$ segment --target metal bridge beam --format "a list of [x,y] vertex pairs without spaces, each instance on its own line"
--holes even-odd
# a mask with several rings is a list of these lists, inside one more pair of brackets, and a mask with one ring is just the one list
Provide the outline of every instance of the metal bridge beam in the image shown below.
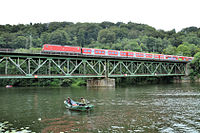
[[108,60],[109,67],[108,70],[108,77],[124,77],[128,76],[129,77],[148,76],[184,76],[186,73],[186,63],[174,62],[162,62],[144,61],[138,61],[122,60],[124,61],[118,60]]
[[101,58],[103,59],[80,57],[69,57],[41,55],[37,55],[31,56],[14,54],[10,55],[9,54],[3,55],[5,54],[0,54],[0,78],[73,78],[80,77],[84,78],[93,77],[107,77],[105,78],[114,77],[137,77],[142,76],[140,77],[149,76],[182,76],[186,75],[186,62],[169,62],[147,61],[131,60],[129,59],[125,60],[111,59],[107,59]]

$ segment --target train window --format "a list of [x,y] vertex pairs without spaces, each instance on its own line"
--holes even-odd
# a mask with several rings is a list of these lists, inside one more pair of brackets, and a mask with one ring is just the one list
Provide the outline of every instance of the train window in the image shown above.
[[104,51],[101,52],[104,53]]
[[94,51],[97,53],[98,53],[98,51]]
[[114,54],[114,52],[111,53]]
[[101,51],[98,52],[101,53]]
[[117,52],[114,53],[117,54]]
[[46,48],[48,48],[48,45],[46,45]]
[[89,49],[88,52],[91,52]]
[[87,50],[84,50],[84,52],[87,52]]

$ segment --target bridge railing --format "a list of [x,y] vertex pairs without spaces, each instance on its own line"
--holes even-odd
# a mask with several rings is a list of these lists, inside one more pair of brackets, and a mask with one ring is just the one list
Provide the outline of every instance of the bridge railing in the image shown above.
[[5,48],[0,48],[0,52],[14,52],[15,49]]

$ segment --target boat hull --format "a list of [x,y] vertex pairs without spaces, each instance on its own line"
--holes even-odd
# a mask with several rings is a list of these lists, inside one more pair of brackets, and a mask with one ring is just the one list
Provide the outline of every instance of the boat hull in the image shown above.
[[83,106],[79,106],[79,104],[78,102],[76,106],[73,106],[67,103],[67,101],[64,101],[65,107],[68,109],[76,111],[89,111],[93,109],[94,107],[94,105],[90,104]]

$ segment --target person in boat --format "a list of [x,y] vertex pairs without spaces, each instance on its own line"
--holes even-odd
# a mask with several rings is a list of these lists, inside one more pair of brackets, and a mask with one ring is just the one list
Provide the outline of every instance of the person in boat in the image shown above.
[[67,101],[68,103],[69,104],[73,106],[78,106],[77,103],[70,98],[68,97]]
[[72,105],[71,100],[68,96],[67,101],[67,103],[71,105]]
[[85,99],[82,97],[81,96],[81,101],[79,105],[80,106],[85,106],[87,104]]

